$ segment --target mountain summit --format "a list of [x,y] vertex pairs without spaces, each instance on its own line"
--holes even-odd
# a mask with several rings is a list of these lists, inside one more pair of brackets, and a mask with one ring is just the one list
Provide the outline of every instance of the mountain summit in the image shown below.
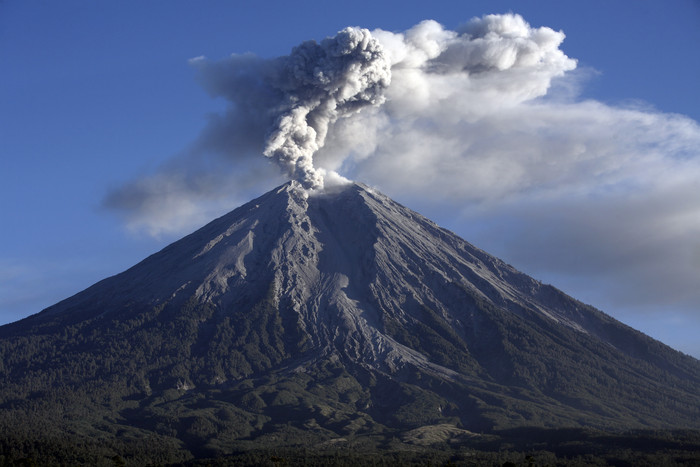
[[130,268],[22,321],[0,327],[0,430],[59,437],[68,432],[78,437],[139,443],[206,454],[224,453],[256,445],[286,445],[300,442],[326,443],[362,437],[397,436],[437,426],[450,426],[449,436],[514,427],[700,428],[700,363],[620,323],[605,314],[531,278],[376,191],[356,183],[314,194],[292,181],[236,209]]

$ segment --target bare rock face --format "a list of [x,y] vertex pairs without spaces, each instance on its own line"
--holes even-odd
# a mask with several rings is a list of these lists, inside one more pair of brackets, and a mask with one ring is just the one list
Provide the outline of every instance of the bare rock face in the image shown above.
[[[123,272],[26,319],[0,328],[0,412],[1,428],[66,432],[96,439],[145,439],[148,435],[193,453],[218,454],[257,445],[287,445],[309,438],[319,443],[400,433],[422,433],[435,425],[453,427],[446,434],[524,426],[673,427],[700,428],[700,363],[531,278],[385,196],[357,183],[317,193],[290,182],[235,210]],[[36,418],[50,400],[55,410]]]

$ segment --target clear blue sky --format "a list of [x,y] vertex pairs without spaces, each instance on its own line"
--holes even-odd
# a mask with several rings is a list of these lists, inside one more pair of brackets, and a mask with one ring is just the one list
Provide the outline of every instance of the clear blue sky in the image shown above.
[[[349,25],[395,32],[405,31],[425,19],[435,20],[452,30],[474,17],[492,13],[518,13],[534,28],[545,26],[567,34],[559,49],[577,61],[577,68],[558,89],[570,89],[569,111],[591,100],[604,107],[608,119],[631,107],[669,129],[685,146],[667,157],[687,163],[685,172],[670,163],[644,166],[638,172],[662,171],[663,183],[644,188],[651,175],[629,177],[568,204],[563,199],[479,204],[468,197],[449,204],[438,198],[412,196],[374,179],[379,188],[494,255],[684,352],[700,357],[700,256],[700,244],[689,238],[700,220],[700,201],[673,189],[673,181],[695,173],[700,160],[697,123],[700,119],[700,2],[694,0],[646,1],[376,1],[336,2],[320,1],[156,1],[0,0],[0,325],[38,311],[132,265],[194,228],[189,224],[152,235],[128,223],[124,215],[104,207],[108,194],[176,162],[197,141],[211,114],[221,114],[228,104],[207,94],[189,60],[202,55],[217,61],[233,53],[251,52],[267,58],[288,54],[293,46],[310,39],[320,40]],[[211,213],[219,213],[269,189],[274,180],[239,189],[225,207],[220,202]],[[636,153],[620,159],[620,167],[646,155],[639,148]],[[671,146],[649,138],[649,151]],[[648,252],[670,242],[677,248],[671,251]],[[629,185],[642,186],[620,202]],[[660,264],[657,255],[673,259]],[[615,193],[615,205],[605,193]],[[608,165],[617,159],[607,154]]]

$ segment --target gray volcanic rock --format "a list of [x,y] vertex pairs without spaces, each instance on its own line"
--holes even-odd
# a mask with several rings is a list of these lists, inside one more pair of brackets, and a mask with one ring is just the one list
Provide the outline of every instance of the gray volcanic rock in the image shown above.
[[20,322],[0,327],[1,428],[66,432],[95,439],[158,439],[162,445],[192,453],[219,454],[256,445],[280,445],[403,433],[426,426],[455,426],[445,434],[523,426],[585,426],[621,428],[666,427],[700,428],[700,363],[620,323],[605,314],[519,272],[416,213],[361,184],[352,184],[315,194],[292,181],[235,210],[123,272]]

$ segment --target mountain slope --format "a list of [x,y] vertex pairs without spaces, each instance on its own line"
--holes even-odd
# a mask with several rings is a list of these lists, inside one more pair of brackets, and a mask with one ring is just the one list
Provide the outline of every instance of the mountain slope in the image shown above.
[[123,272],[20,322],[0,327],[0,427],[6,433],[24,430],[28,436],[59,436],[67,430],[80,438],[161,448],[165,456],[177,451],[183,456],[220,454],[250,446],[329,442],[350,437],[390,436],[417,428],[445,423],[476,431],[525,426],[627,428],[700,427],[700,363],[519,272],[417,214],[358,183],[311,196],[292,181],[235,210]]

